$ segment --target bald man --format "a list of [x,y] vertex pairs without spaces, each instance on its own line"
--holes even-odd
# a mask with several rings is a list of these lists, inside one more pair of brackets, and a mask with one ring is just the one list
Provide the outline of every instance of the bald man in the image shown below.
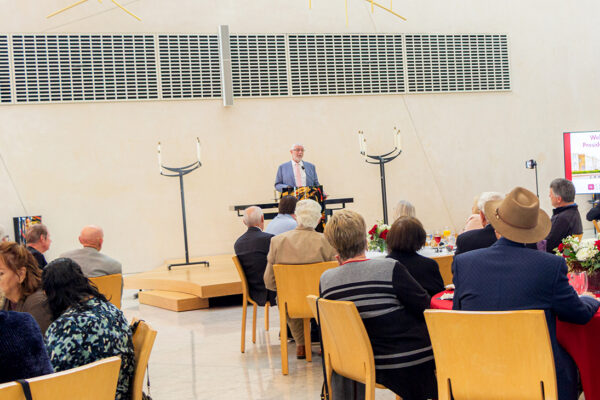
[[79,240],[83,248],[74,250],[61,254],[61,257],[69,258],[75,261],[81,267],[83,272],[86,277],[96,277],[106,275],[118,274],[122,273],[122,268],[121,263],[104,254],[100,253],[103,242],[103,231],[101,227],[90,225],[83,228],[79,237]]

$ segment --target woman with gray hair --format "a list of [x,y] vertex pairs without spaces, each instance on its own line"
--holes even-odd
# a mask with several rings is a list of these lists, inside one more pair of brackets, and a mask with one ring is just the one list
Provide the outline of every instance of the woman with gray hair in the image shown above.
[[408,201],[406,200],[400,200],[397,204],[394,209],[394,221],[399,218],[403,216],[406,216],[415,217],[416,215],[415,207]]
[[[366,259],[365,252],[367,243],[365,222],[361,215],[349,210],[343,210],[334,214],[325,227],[325,236],[338,253],[337,257],[340,267],[323,272],[320,281],[320,293],[323,298],[354,302],[362,319],[372,345],[376,368],[376,382],[382,384],[406,400],[421,400],[437,398],[437,385],[434,372],[435,364],[428,333],[423,316],[424,309],[429,308],[430,298],[426,291],[419,285],[404,266],[394,259],[388,258]],[[354,398],[364,392],[364,387],[359,388],[348,379],[334,374],[332,385],[333,398]]]
[[[336,253],[322,233],[316,232],[315,228],[321,220],[321,206],[315,200],[300,200],[296,206],[295,213],[298,224],[296,229],[277,235],[272,238],[269,252],[267,256],[267,265],[264,275],[265,286],[271,290],[276,290],[276,286],[273,268],[273,264],[308,264],[335,260]],[[305,358],[304,336],[302,319],[288,319],[288,324],[297,346],[296,358]]]

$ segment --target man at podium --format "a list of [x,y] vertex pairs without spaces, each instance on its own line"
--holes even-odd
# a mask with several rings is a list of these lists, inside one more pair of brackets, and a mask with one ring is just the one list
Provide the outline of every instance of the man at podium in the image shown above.
[[308,162],[303,161],[304,148],[302,144],[293,144],[290,150],[292,160],[279,166],[277,173],[275,184],[275,189],[280,192],[283,192],[285,188],[290,187],[316,186],[320,185],[318,179],[315,166]]

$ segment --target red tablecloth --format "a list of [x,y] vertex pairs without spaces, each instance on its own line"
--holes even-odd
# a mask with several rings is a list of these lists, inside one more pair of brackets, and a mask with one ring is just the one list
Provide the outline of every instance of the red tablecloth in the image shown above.
[[[571,355],[579,369],[586,400],[600,400],[600,379],[598,379],[597,362],[600,358],[600,309],[594,316],[590,322],[585,325],[580,325],[557,321],[557,338],[562,347]],[[449,291],[445,291],[433,296],[431,300],[431,308],[438,309],[452,309],[452,300],[441,300],[440,296],[445,293],[449,293]]]

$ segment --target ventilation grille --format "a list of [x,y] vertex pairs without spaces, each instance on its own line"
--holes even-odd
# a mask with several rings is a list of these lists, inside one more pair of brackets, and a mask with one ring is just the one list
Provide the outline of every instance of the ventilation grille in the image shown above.
[[288,95],[287,69],[285,35],[230,35],[230,42],[232,69],[233,91],[235,97],[276,96],[284,96]]
[[162,94],[163,99],[210,98],[221,96],[220,68],[218,40],[217,35],[159,35],[159,48]]
[[80,101],[108,100],[137,100],[158,99],[156,63],[153,35],[13,35],[13,50],[16,96],[17,102]]
[[401,35],[289,35],[290,68],[293,95],[323,95],[400,93],[405,92]]
[[0,35],[0,103],[11,103],[10,75],[9,60],[8,36],[4,35]]
[[510,90],[509,64],[507,39],[507,35],[406,35],[406,61],[409,92],[483,91],[490,90]]

